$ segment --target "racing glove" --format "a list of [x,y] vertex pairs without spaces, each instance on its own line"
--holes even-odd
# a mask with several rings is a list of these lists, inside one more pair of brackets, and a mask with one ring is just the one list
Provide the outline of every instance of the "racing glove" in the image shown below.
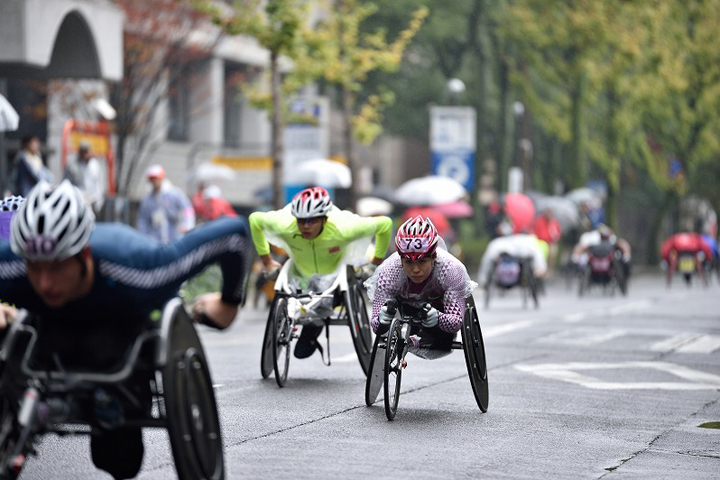
[[425,328],[430,328],[434,327],[438,324],[439,318],[439,314],[438,310],[434,308],[430,308],[427,312],[426,317],[422,321],[422,326]]
[[383,306],[379,315],[379,321],[381,325],[389,326],[394,318],[394,316],[387,312],[387,306]]

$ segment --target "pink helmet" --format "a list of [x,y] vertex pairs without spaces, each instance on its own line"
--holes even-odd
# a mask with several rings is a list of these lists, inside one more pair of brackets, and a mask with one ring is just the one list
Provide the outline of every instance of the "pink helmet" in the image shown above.
[[302,219],[325,216],[332,209],[332,202],[328,193],[324,188],[318,187],[311,187],[301,191],[293,198],[291,207],[292,213],[297,219]]
[[395,244],[399,255],[409,260],[419,260],[424,258],[433,256],[436,252],[440,237],[435,226],[429,218],[424,218],[420,215],[409,219],[400,226],[395,237]]

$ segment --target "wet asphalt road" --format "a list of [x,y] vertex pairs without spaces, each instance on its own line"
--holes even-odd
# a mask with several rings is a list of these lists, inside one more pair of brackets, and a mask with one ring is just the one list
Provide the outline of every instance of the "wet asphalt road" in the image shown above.
[[[476,406],[461,351],[433,362],[409,356],[396,420],[386,421],[381,400],[369,409],[364,404],[364,377],[355,357],[349,335],[342,326],[331,328],[332,366],[324,367],[318,355],[305,360],[291,359],[288,385],[280,390],[272,377],[262,381],[259,371],[260,346],[267,312],[247,307],[229,330],[220,333],[203,329],[202,336],[210,361],[220,413],[228,478],[561,478],[574,479],[667,478],[700,479],[717,478],[720,471],[720,430],[699,427],[702,423],[720,421],[720,290],[717,281],[706,288],[695,285],[689,288],[677,282],[668,290],[660,276],[645,274],[634,279],[627,298],[594,289],[582,299],[561,280],[550,284],[538,310],[523,307],[518,291],[492,299],[489,310],[480,310],[489,368],[490,408],[484,415]],[[110,479],[92,466],[87,438],[47,436],[21,476],[25,479]],[[176,478],[166,432],[145,430],[146,453],[139,479]]]

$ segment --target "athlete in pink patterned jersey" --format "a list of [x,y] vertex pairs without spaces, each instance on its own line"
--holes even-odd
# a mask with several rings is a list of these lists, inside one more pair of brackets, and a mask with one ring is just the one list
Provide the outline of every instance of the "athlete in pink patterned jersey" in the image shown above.
[[423,328],[450,342],[462,325],[466,297],[470,296],[477,285],[471,281],[464,265],[447,251],[436,248],[443,243],[431,221],[418,216],[405,222],[399,229],[395,241],[397,251],[380,265],[373,276],[366,283],[369,296],[373,302],[371,325],[374,332],[384,333],[392,319],[384,308],[386,301],[392,299],[420,308],[427,303],[431,304],[432,308],[423,322]]

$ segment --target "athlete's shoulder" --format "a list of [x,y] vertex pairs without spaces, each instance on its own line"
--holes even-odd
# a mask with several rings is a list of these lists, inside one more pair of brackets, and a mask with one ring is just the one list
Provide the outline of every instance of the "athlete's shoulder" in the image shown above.
[[131,227],[123,224],[115,223],[97,223],[91,235],[89,243],[94,257],[100,259],[116,259],[127,258],[131,259],[139,253],[144,252],[151,251],[159,247],[159,243]]

